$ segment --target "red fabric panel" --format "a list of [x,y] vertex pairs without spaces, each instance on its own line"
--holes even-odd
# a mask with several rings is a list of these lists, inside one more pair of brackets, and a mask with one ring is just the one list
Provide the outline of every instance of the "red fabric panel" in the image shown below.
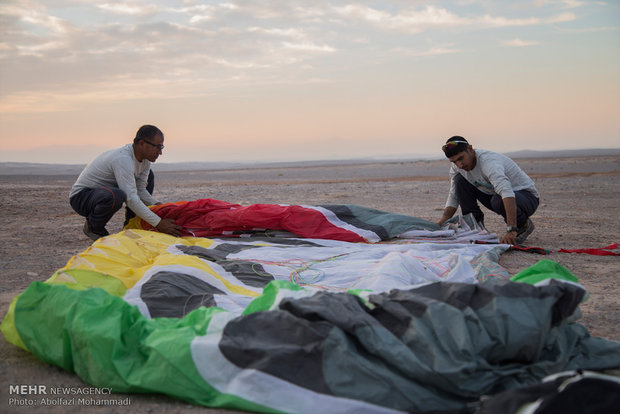
[[[257,204],[245,206],[212,199],[201,199],[193,201],[183,201],[150,207],[160,217],[174,219],[176,224],[184,227],[183,236],[207,237],[226,235],[223,232],[260,230],[264,229],[289,231],[301,237],[327,239],[355,242],[362,242],[367,241],[354,232],[345,229],[330,223],[320,211],[297,205]],[[152,226],[141,220],[141,228],[148,230],[153,230]]]

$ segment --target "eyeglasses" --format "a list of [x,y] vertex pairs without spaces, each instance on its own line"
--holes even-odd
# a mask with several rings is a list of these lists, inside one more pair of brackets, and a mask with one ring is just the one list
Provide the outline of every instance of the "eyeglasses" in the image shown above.
[[143,139],[144,142],[152,146],[157,148],[159,151],[163,151],[164,147],[165,149],[164,145],[160,144],[155,144],[150,142],[150,141]]
[[450,141],[446,143],[446,144],[442,146],[442,150],[445,152],[446,150],[451,149],[459,145],[460,144],[468,144],[467,142],[459,140],[454,140],[456,141]]

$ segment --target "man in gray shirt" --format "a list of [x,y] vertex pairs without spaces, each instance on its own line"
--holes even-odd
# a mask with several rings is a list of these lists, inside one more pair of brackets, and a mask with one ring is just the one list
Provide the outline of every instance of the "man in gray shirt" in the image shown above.
[[151,163],[155,162],[164,149],[164,135],[157,127],[150,125],[143,125],[137,132],[132,144],[105,152],[94,159],[82,172],[72,187],[69,197],[72,208],[86,219],[83,231],[89,237],[94,240],[109,234],[105,227],[111,218],[125,203],[131,211],[161,232],[177,236],[181,234],[182,228],[169,219],[162,219],[146,206],[162,204],[147,191],[147,183],[150,171]]
[[532,179],[512,160],[505,155],[486,150],[474,149],[464,137],[454,136],[447,140],[442,149],[447,158],[452,162],[450,173],[451,182],[450,191],[441,219],[436,223],[440,225],[453,216],[460,205],[463,216],[471,213],[479,223],[484,224],[484,215],[479,206],[478,201],[489,209],[502,216],[507,225],[506,234],[500,239],[501,243],[515,245],[522,244],[535,227],[529,217],[535,212],[539,204],[539,194]]

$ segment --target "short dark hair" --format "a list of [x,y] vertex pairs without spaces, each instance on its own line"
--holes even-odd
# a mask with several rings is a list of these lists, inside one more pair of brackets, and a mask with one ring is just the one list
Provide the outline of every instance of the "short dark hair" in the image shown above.
[[154,138],[159,135],[164,136],[161,130],[155,126],[151,125],[142,125],[138,130],[135,137],[133,142],[136,143],[141,140],[145,140],[150,141]]
[[445,144],[442,149],[447,158],[449,158],[461,152],[466,150],[470,145],[464,137],[460,136],[452,136],[451,138],[447,139]]

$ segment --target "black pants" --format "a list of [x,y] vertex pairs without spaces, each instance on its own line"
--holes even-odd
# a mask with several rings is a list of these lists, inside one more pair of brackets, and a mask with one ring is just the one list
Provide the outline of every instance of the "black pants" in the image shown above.
[[[87,218],[92,230],[96,232],[102,232],[109,221],[112,217],[122,206],[126,199],[126,195],[124,191],[116,187],[85,188],[70,198],[70,204],[75,211],[82,216]],[[152,195],[154,188],[154,173],[150,170],[147,185],[147,190]],[[130,218],[135,217],[135,213],[126,207],[126,223]]]
[[[489,195],[479,190],[461,175],[457,174],[454,178],[456,193],[463,216],[472,213],[477,222],[484,223],[484,215],[479,206],[478,201],[487,208],[502,216],[506,222],[506,214],[502,198],[498,194]],[[525,190],[515,191],[515,196],[517,219],[517,226],[522,227],[530,216],[535,212],[539,204],[539,199],[529,191]]]

